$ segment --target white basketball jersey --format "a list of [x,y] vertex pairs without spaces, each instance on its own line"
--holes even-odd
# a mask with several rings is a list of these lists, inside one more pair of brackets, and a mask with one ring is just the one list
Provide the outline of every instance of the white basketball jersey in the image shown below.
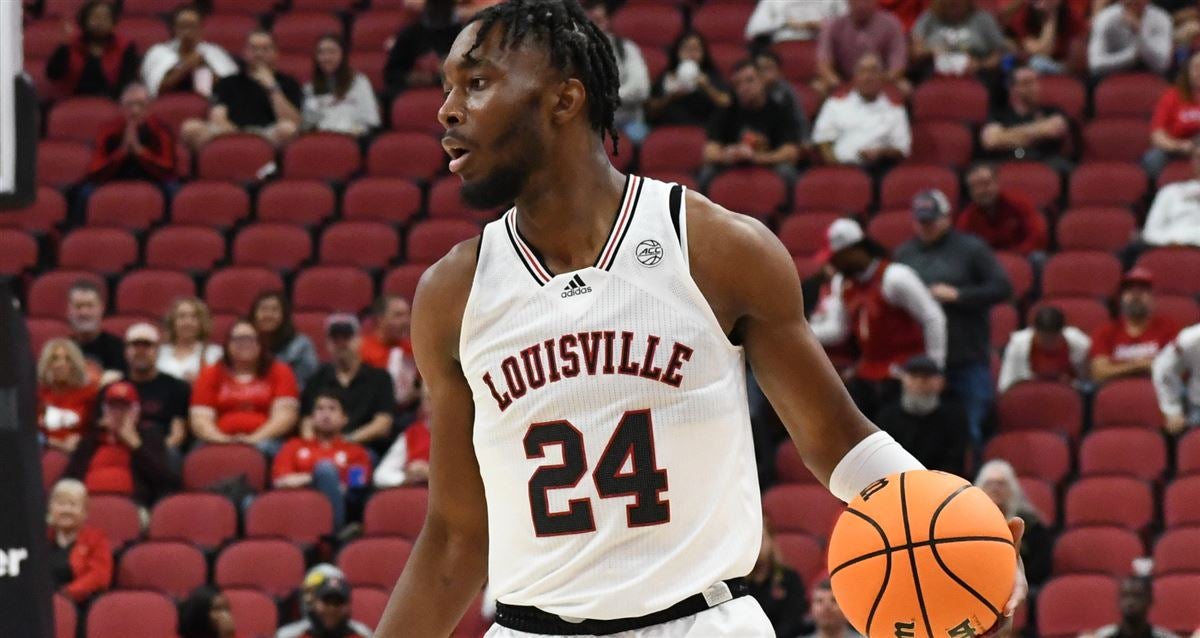
[[630,175],[612,231],[594,266],[554,275],[519,233],[514,209],[484,228],[473,285],[463,318],[460,351],[463,370],[472,388],[475,403],[474,444],[486,492],[489,527],[489,589],[505,604],[534,606],[561,616],[591,619],[636,617],[664,609],[723,580],[749,574],[761,545],[761,507],[748,411],[743,350],[731,344],[689,272],[682,187]]

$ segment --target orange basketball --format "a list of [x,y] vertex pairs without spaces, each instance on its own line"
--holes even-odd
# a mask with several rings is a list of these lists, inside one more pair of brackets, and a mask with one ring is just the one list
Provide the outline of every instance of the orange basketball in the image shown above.
[[969,638],[981,635],[996,624],[1010,595],[1016,573],[1016,554],[1005,518],[985,493],[956,475],[924,470],[891,475],[866,487],[839,518],[830,541],[828,559],[833,593],[850,623],[867,638]]

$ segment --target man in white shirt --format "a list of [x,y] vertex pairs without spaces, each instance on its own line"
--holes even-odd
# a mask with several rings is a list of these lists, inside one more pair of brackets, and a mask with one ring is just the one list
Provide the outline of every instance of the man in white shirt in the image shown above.
[[1148,213],[1141,236],[1143,243],[1153,246],[1183,245],[1200,246],[1200,146],[1191,151],[1191,159],[1194,176],[1191,180],[1169,184],[1159,190]]
[[875,54],[865,54],[856,64],[853,90],[844,97],[830,97],[824,104],[814,124],[813,141],[828,164],[853,164],[871,167],[891,164],[908,156],[911,150],[911,134],[906,112],[903,107],[892,102],[883,92],[886,77],[880,59]]
[[141,68],[142,79],[152,96],[169,92],[194,92],[205,97],[210,96],[216,80],[237,73],[238,69],[236,64],[226,51],[217,45],[202,41],[202,14],[190,4],[177,8],[172,17],[172,41],[153,45],[146,53]]
[[751,41],[759,39],[775,42],[794,40],[815,40],[823,23],[828,20],[841,16],[847,12],[847,0],[760,0],[746,25],[746,40]]
[[1016,383],[1027,380],[1042,379],[1067,382],[1088,378],[1091,338],[1079,328],[1065,325],[1065,318],[1060,310],[1052,306],[1045,306],[1039,309],[1030,327],[1014,332],[1006,345],[999,374],[998,389],[1003,392]]
[[1093,18],[1087,53],[1089,70],[1094,76],[1101,76],[1112,72],[1144,68],[1158,74],[1165,74],[1171,62],[1172,46],[1172,22],[1170,14],[1146,0],[1120,0],[1097,13]]
[[[1200,423],[1200,324],[1183,329],[1173,342],[1161,350],[1152,363],[1152,377],[1160,408],[1164,416],[1164,428],[1171,434],[1182,432],[1188,425]],[[1186,394],[1187,410],[1183,403]],[[1185,375],[1187,380],[1185,389]]]

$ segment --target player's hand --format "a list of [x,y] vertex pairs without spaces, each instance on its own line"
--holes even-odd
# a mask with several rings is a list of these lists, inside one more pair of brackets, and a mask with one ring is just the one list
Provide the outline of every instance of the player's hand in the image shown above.
[[1016,609],[1023,603],[1028,593],[1028,584],[1022,559],[1020,553],[1021,544],[1025,528],[1025,522],[1017,516],[1008,520],[1008,525],[1014,541],[1014,549],[1017,555],[1017,568],[1012,593],[1002,612],[1002,616],[993,628],[979,638],[1007,638],[1013,634],[1013,620]]

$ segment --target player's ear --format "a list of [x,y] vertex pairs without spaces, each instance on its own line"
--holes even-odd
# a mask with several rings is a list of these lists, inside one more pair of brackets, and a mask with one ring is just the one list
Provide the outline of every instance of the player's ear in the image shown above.
[[576,78],[568,78],[558,84],[557,89],[554,94],[554,101],[551,114],[556,124],[562,124],[569,121],[586,108],[586,90],[582,83]]

